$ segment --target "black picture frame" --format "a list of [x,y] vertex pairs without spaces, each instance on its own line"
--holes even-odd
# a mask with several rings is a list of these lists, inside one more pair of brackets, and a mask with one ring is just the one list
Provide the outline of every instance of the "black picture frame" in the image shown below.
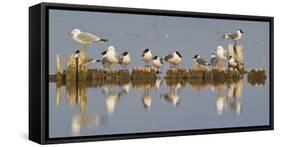
[[[77,142],[94,141],[138,138],[159,137],[169,136],[190,135],[217,133],[242,132],[250,131],[273,130],[274,118],[273,88],[274,84],[274,61],[273,57],[274,47],[274,17],[240,15],[224,14],[194,12],[174,11],[130,8],[112,7],[81,5],[68,4],[48,3],[40,3],[29,8],[29,139],[35,142],[42,144],[64,143]],[[269,63],[270,65],[269,78],[270,86],[269,84],[270,91],[269,98],[270,110],[269,114],[270,118],[270,124],[266,126],[260,126],[240,127],[230,128],[212,129],[190,130],[174,131],[164,132],[142,133],[115,135],[111,135],[76,137],[69,137],[53,139],[48,138],[48,82],[48,66],[49,62],[48,53],[48,12],[49,9],[93,11],[102,12],[125,13],[136,14],[155,15],[176,16],[185,17],[210,18],[240,20],[263,21],[270,23],[270,43],[269,50],[270,59]]]

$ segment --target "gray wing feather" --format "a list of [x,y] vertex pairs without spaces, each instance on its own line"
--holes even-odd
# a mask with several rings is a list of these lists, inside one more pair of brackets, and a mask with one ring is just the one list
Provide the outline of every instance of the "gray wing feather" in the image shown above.
[[227,35],[232,39],[234,39],[238,37],[238,33],[232,33]]
[[166,56],[163,58],[167,61],[171,59],[172,57],[173,59],[173,54],[170,54]]
[[202,65],[206,65],[207,64],[207,60],[206,62],[203,58],[199,58],[198,60],[197,58],[197,63]]
[[92,34],[88,33],[80,33],[77,37],[78,39],[89,42],[97,42],[101,39],[100,38]]
[[216,57],[214,57],[210,59],[210,63],[213,65],[216,65],[219,61],[220,60]]

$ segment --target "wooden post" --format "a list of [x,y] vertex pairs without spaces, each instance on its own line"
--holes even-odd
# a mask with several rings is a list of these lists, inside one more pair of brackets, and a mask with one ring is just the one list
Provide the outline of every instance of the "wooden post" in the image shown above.
[[76,64],[76,60],[74,55],[73,54],[69,56],[66,63],[66,81],[75,81],[76,79],[76,67],[77,69]]
[[79,74],[78,79],[80,81],[86,81],[87,79],[87,73],[88,69],[87,65],[88,61],[88,57],[86,48],[82,48],[81,50],[80,48],[80,51],[78,59],[78,76]]
[[57,54],[56,57],[56,74],[57,72],[56,76],[57,74],[56,78],[57,76],[57,81],[61,81],[62,79],[63,72],[62,69],[60,56]]
[[[82,48],[80,51],[79,56],[78,54],[78,59],[75,58],[74,54],[70,55],[67,60],[66,67],[66,80],[70,80],[74,81],[78,80],[79,81],[86,81],[87,79],[87,73],[88,69],[87,67],[88,57],[86,51],[86,49]],[[77,65],[77,60],[78,62],[78,68]]]
[[229,64],[229,69],[231,68],[235,69],[234,68],[238,69],[239,72],[241,72],[239,73],[244,72],[244,53],[243,49],[244,50],[242,45],[241,44],[235,45],[229,44],[228,47],[228,55],[233,57],[236,61],[238,64],[238,66],[237,67],[233,67],[230,65]]

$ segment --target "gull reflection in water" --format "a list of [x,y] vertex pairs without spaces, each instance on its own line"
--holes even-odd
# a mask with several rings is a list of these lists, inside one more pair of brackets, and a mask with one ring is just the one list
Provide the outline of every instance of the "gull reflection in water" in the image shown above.
[[160,88],[163,82],[163,80],[159,77],[158,76],[155,80],[147,81],[136,83],[135,84],[139,85],[136,87],[143,89],[144,91],[142,97],[142,101],[144,108],[148,111],[150,111],[152,102],[152,97],[150,95],[150,91],[154,89],[158,91]]
[[123,85],[122,84],[122,88],[123,92],[128,93],[129,93],[131,84],[129,83],[127,83]]
[[127,92],[123,90],[119,92],[115,92],[112,88],[113,87],[109,87],[105,86],[103,88],[103,95],[105,96],[106,100],[105,99],[106,103],[106,106],[108,114],[111,115],[114,113],[116,106],[118,103],[122,95],[123,95]]
[[218,91],[217,95],[216,104],[216,108],[217,114],[221,115],[225,109],[229,108],[235,111],[237,115],[240,115],[241,111],[241,100],[240,100],[243,94],[243,81],[242,79],[237,82],[231,83],[226,86],[222,85],[217,86],[217,91]]
[[155,82],[155,89],[158,90],[159,90],[163,82],[164,81],[160,78],[157,78]]
[[177,82],[175,83],[171,83],[167,84],[169,88],[169,92],[165,94],[160,94],[160,96],[161,98],[166,100],[167,102],[171,103],[175,106],[178,106],[179,102],[180,104],[180,99],[178,95],[178,93],[182,88],[182,87],[181,83]]
[[151,96],[149,94],[149,88],[147,87],[145,88],[144,89],[144,93],[142,97],[144,109],[145,107],[147,111],[150,111],[152,100]]

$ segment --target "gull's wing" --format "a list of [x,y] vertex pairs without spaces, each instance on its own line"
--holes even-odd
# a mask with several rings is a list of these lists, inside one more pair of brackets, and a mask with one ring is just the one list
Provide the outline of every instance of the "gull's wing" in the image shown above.
[[167,61],[171,59],[172,57],[173,59],[173,54],[169,54],[163,58]]
[[220,60],[216,57],[214,57],[210,59],[210,63],[213,64],[217,64],[219,61]]
[[234,39],[238,37],[238,33],[235,32],[233,33],[228,34],[228,36],[232,39]]
[[202,65],[206,65],[207,64],[207,60],[206,62],[203,58],[199,58],[198,60],[197,58],[197,63]]
[[162,56],[160,59],[160,63],[163,64],[164,64]]
[[100,38],[92,34],[88,33],[81,32],[83,33],[78,34],[77,38],[83,41],[88,42],[96,42],[100,41]]

